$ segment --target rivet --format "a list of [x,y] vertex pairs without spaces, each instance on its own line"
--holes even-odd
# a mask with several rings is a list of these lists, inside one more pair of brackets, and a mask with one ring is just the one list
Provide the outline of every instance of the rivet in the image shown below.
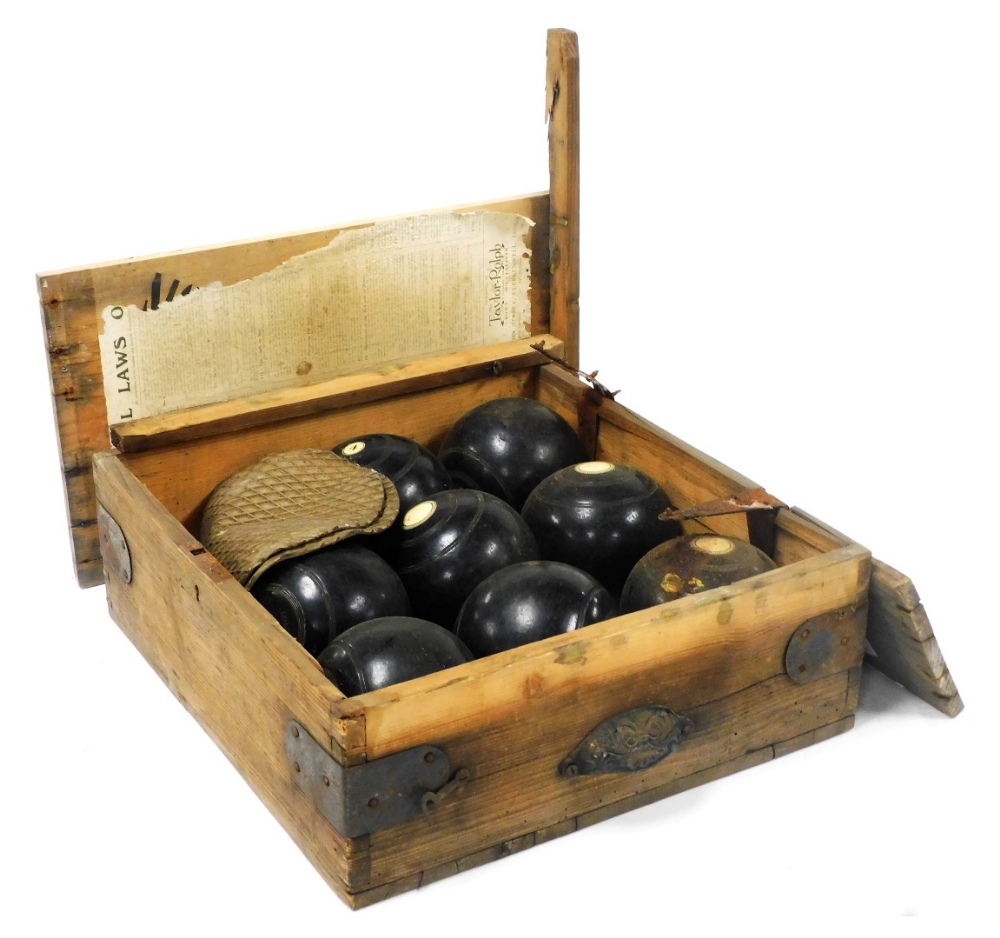
[[331,782],[328,776],[324,775],[322,778],[323,783],[326,787],[330,787]]
[[433,752],[428,751],[428,752],[424,754],[423,761],[426,763],[433,763],[435,759],[435,756]]
[[566,765],[565,774],[569,776],[574,776],[578,775],[579,771],[579,767],[574,763],[570,763],[567,767]]
[[682,734],[686,735],[690,733],[692,729],[692,724],[687,724],[681,730]]
[[297,773],[301,772],[301,768],[298,762],[294,762],[293,764],[293,768],[296,773]]
[[298,727],[293,726],[291,731],[293,736],[293,737],[298,738],[300,734],[299,731]]
[[807,640],[810,634],[810,630],[807,628],[802,631],[801,636],[800,636],[802,640]]
[[846,646],[849,642],[849,637],[845,636],[843,636],[840,643],[842,646]]
[[375,810],[379,805],[379,799],[376,797],[372,797],[368,802],[368,807]]
[[800,664],[798,668],[798,673],[803,673],[807,670],[807,666],[804,664]]

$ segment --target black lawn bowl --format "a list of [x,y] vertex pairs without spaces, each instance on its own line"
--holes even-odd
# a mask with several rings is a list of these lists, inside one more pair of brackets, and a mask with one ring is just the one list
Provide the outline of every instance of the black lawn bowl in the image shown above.
[[355,626],[333,640],[319,655],[319,662],[328,678],[348,697],[354,696],[426,675],[472,660],[472,656],[463,643],[450,631],[432,622],[411,617],[393,616],[368,621]]
[[510,566],[493,574],[477,586],[463,605],[454,630],[476,657],[483,657],[556,635],[571,632],[617,615],[617,604],[605,588],[589,574],[568,565],[552,561],[531,561]]
[[475,587],[488,576],[511,564],[538,559],[538,548],[534,537],[518,513],[500,499],[480,491],[454,488],[412,508],[404,518],[399,543],[390,560],[409,594],[414,614],[452,629],[462,604]]
[[392,615],[409,615],[410,603],[400,578],[382,558],[368,548],[355,543],[341,543],[277,565],[263,575],[253,586],[251,593],[307,651],[316,656],[336,635],[365,620]]
[[502,499],[519,511],[530,493],[543,479],[559,469],[587,459],[586,451],[573,429],[565,420],[545,405],[531,399],[511,398],[486,402],[465,414],[453,427],[442,444],[438,456],[458,486],[480,489]]
[[567,563],[594,575],[617,599],[632,567],[653,546],[683,533],[678,521],[660,521],[657,515],[673,507],[663,489],[650,477],[635,467],[607,462],[587,462],[560,470],[547,478],[530,494],[521,513],[537,538],[542,557]]
[[641,558],[627,579],[621,598],[621,610],[623,614],[678,599],[683,596],[727,585],[776,568],[776,563],[765,553],[744,540],[715,534],[691,534],[671,540],[654,548]]

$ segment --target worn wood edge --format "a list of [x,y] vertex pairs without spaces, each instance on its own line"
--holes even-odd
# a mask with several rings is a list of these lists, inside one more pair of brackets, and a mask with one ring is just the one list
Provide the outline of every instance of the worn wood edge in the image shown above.
[[699,786],[729,776],[842,734],[853,727],[855,717],[851,714],[835,722],[703,769],[690,775],[563,820],[534,832],[504,841],[475,853],[374,888],[340,895],[351,908],[359,909],[412,890],[430,885],[462,872],[551,841]]
[[579,47],[576,33],[566,29],[550,29],[547,34],[546,117],[549,127],[550,212],[549,250],[550,270],[550,331],[565,341],[564,358],[575,367],[579,367],[579,337],[580,141]]
[[[40,317],[47,354],[53,417],[56,426],[60,464],[63,480],[63,493],[71,555],[78,584],[82,589],[103,584],[103,571],[97,535],[93,480],[90,471],[90,455],[92,448],[85,444],[86,434],[81,422],[80,402],[90,400],[77,375],[80,366],[81,344],[70,333],[66,317],[72,312],[72,304],[57,303],[43,276],[39,275],[36,280]],[[93,289],[87,275],[82,275],[80,289],[84,297],[92,297]]]
[[68,275],[104,270],[121,266],[143,264],[193,255],[250,247],[266,243],[270,244],[335,234],[339,232],[369,227],[382,222],[423,215],[451,212],[460,214],[481,211],[504,211],[503,206],[510,203],[543,200],[550,194],[545,190],[442,207],[420,208],[390,215],[350,221],[335,225],[216,243],[178,250],[94,263],[42,272],[35,275],[39,282],[47,278],[59,278]]
[[910,579],[885,563],[875,560],[873,568],[867,638],[873,652],[865,658],[871,665],[944,714],[955,718],[964,708],[964,704],[944,657],[926,612]]
[[[479,707],[488,706],[495,716],[505,708],[523,705],[524,683],[534,674],[546,674],[546,694],[556,694],[561,686],[578,686],[580,679],[576,668],[563,666],[585,656],[590,646],[617,647],[614,659],[608,659],[608,667],[622,668],[644,659],[646,643],[655,642],[661,656],[678,654],[705,644],[703,622],[738,616],[733,611],[744,607],[751,621],[764,590],[779,594],[789,607],[781,615],[800,622],[822,610],[812,609],[814,588],[820,581],[829,595],[823,596],[830,610],[860,603],[867,586],[869,552],[854,544],[794,566],[783,567],[725,587],[588,626],[587,634],[554,636],[538,642],[353,698],[366,707],[368,758],[376,758],[425,741],[420,737],[429,709],[441,713],[461,713],[469,700]],[[726,644],[738,640],[727,624]]]
[[377,371],[339,377],[310,386],[286,389],[197,407],[111,426],[111,441],[121,452],[133,452],[256,427],[282,420],[309,416],[382,400],[392,397],[498,375],[506,371],[541,365],[548,361],[530,345],[544,339],[547,346],[560,354],[564,344],[554,336],[546,334],[503,343],[427,357],[384,367]]

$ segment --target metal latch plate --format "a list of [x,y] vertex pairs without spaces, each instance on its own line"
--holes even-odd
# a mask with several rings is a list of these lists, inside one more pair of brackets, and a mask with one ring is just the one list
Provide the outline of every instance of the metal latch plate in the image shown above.
[[421,814],[425,796],[442,788],[449,779],[450,771],[449,761],[443,750],[433,746],[421,746],[355,766],[346,767],[335,761],[297,721],[291,721],[286,729],[285,748],[297,784],[309,797],[326,820],[343,836],[356,837],[393,827]]

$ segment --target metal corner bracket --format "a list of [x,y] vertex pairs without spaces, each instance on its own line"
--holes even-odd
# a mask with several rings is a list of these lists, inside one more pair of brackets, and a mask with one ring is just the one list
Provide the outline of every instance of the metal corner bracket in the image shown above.
[[451,779],[451,768],[445,751],[433,746],[420,746],[369,762],[351,766],[340,765],[297,721],[291,720],[286,728],[285,749],[296,785],[307,795],[327,821],[344,837],[357,837],[393,827],[422,814],[429,815],[441,800],[459,788],[468,778],[468,772],[462,768]]

